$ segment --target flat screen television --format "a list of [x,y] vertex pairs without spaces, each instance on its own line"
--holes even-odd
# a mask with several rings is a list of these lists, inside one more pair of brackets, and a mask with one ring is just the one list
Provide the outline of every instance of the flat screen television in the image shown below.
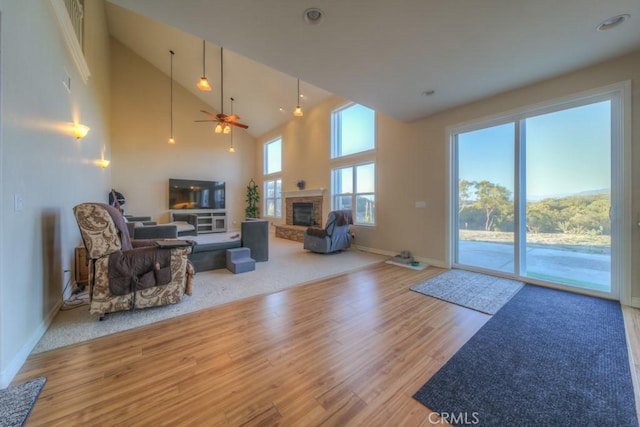
[[220,181],[190,180],[183,179],[169,179],[169,209],[225,209],[225,181]]

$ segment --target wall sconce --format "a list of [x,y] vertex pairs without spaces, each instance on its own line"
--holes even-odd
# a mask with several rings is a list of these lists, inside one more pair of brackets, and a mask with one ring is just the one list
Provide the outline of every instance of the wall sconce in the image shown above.
[[101,159],[99,160],[95,160],[93,163],[98,166],[102,167],[104,170],[110,164],[110,160],[106,160],[104,157],[104,153],[106,149],[107,148],[103,146],[103,148],[101,152]]
[[84,138],[88,133],[90,129],[88,126],[78,123],[77,122],[74,126],[73,130],[73,134],[78,140]]
[[105,168],[110,164],[110,161],[103,158],[102,159],[95,161],[95,165],[96,164],[104,169]]

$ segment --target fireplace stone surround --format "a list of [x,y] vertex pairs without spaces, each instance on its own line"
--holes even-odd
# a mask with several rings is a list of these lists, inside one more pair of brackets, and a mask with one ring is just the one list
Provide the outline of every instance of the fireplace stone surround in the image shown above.
[[322,227],[322,222],[323,214],[322,210],[324,189],[319,189],[315,190],[304,190],[288,192],[283,192],[282,196],[285,202],[285,224],[275,226],[275,236],[300,242],[304,242],[304,231],[309,227],[303,226],[293,225],[293,203],[313,203],[313,209],[312,214],[313,222],[313,226]]

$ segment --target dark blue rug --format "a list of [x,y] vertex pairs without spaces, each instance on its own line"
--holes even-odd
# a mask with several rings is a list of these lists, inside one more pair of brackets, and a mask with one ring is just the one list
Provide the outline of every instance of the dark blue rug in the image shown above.
[[620,303],[536,286],[527,285],[496,313],[413,397],[455,425],[501,426],[638,426],[622,313]]

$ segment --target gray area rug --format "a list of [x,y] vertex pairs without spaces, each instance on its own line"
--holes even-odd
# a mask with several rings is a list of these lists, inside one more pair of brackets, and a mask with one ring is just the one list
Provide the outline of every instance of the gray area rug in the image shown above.
[[494,316],[415,394],[414,398],[441,415],[454,425],[500,426],[638,426],[635,407],[633,386],[621,306],[618,302],[529,285],[519,292]]
[[521,282],[462,270],[453,269],[448,271],[411,288],[411,290],[484,313],[493,315],[525,285]]
[[0,390],[0,426],[4,427],[23,426],[44,385],[47,378],[41,377],[19,385]]

